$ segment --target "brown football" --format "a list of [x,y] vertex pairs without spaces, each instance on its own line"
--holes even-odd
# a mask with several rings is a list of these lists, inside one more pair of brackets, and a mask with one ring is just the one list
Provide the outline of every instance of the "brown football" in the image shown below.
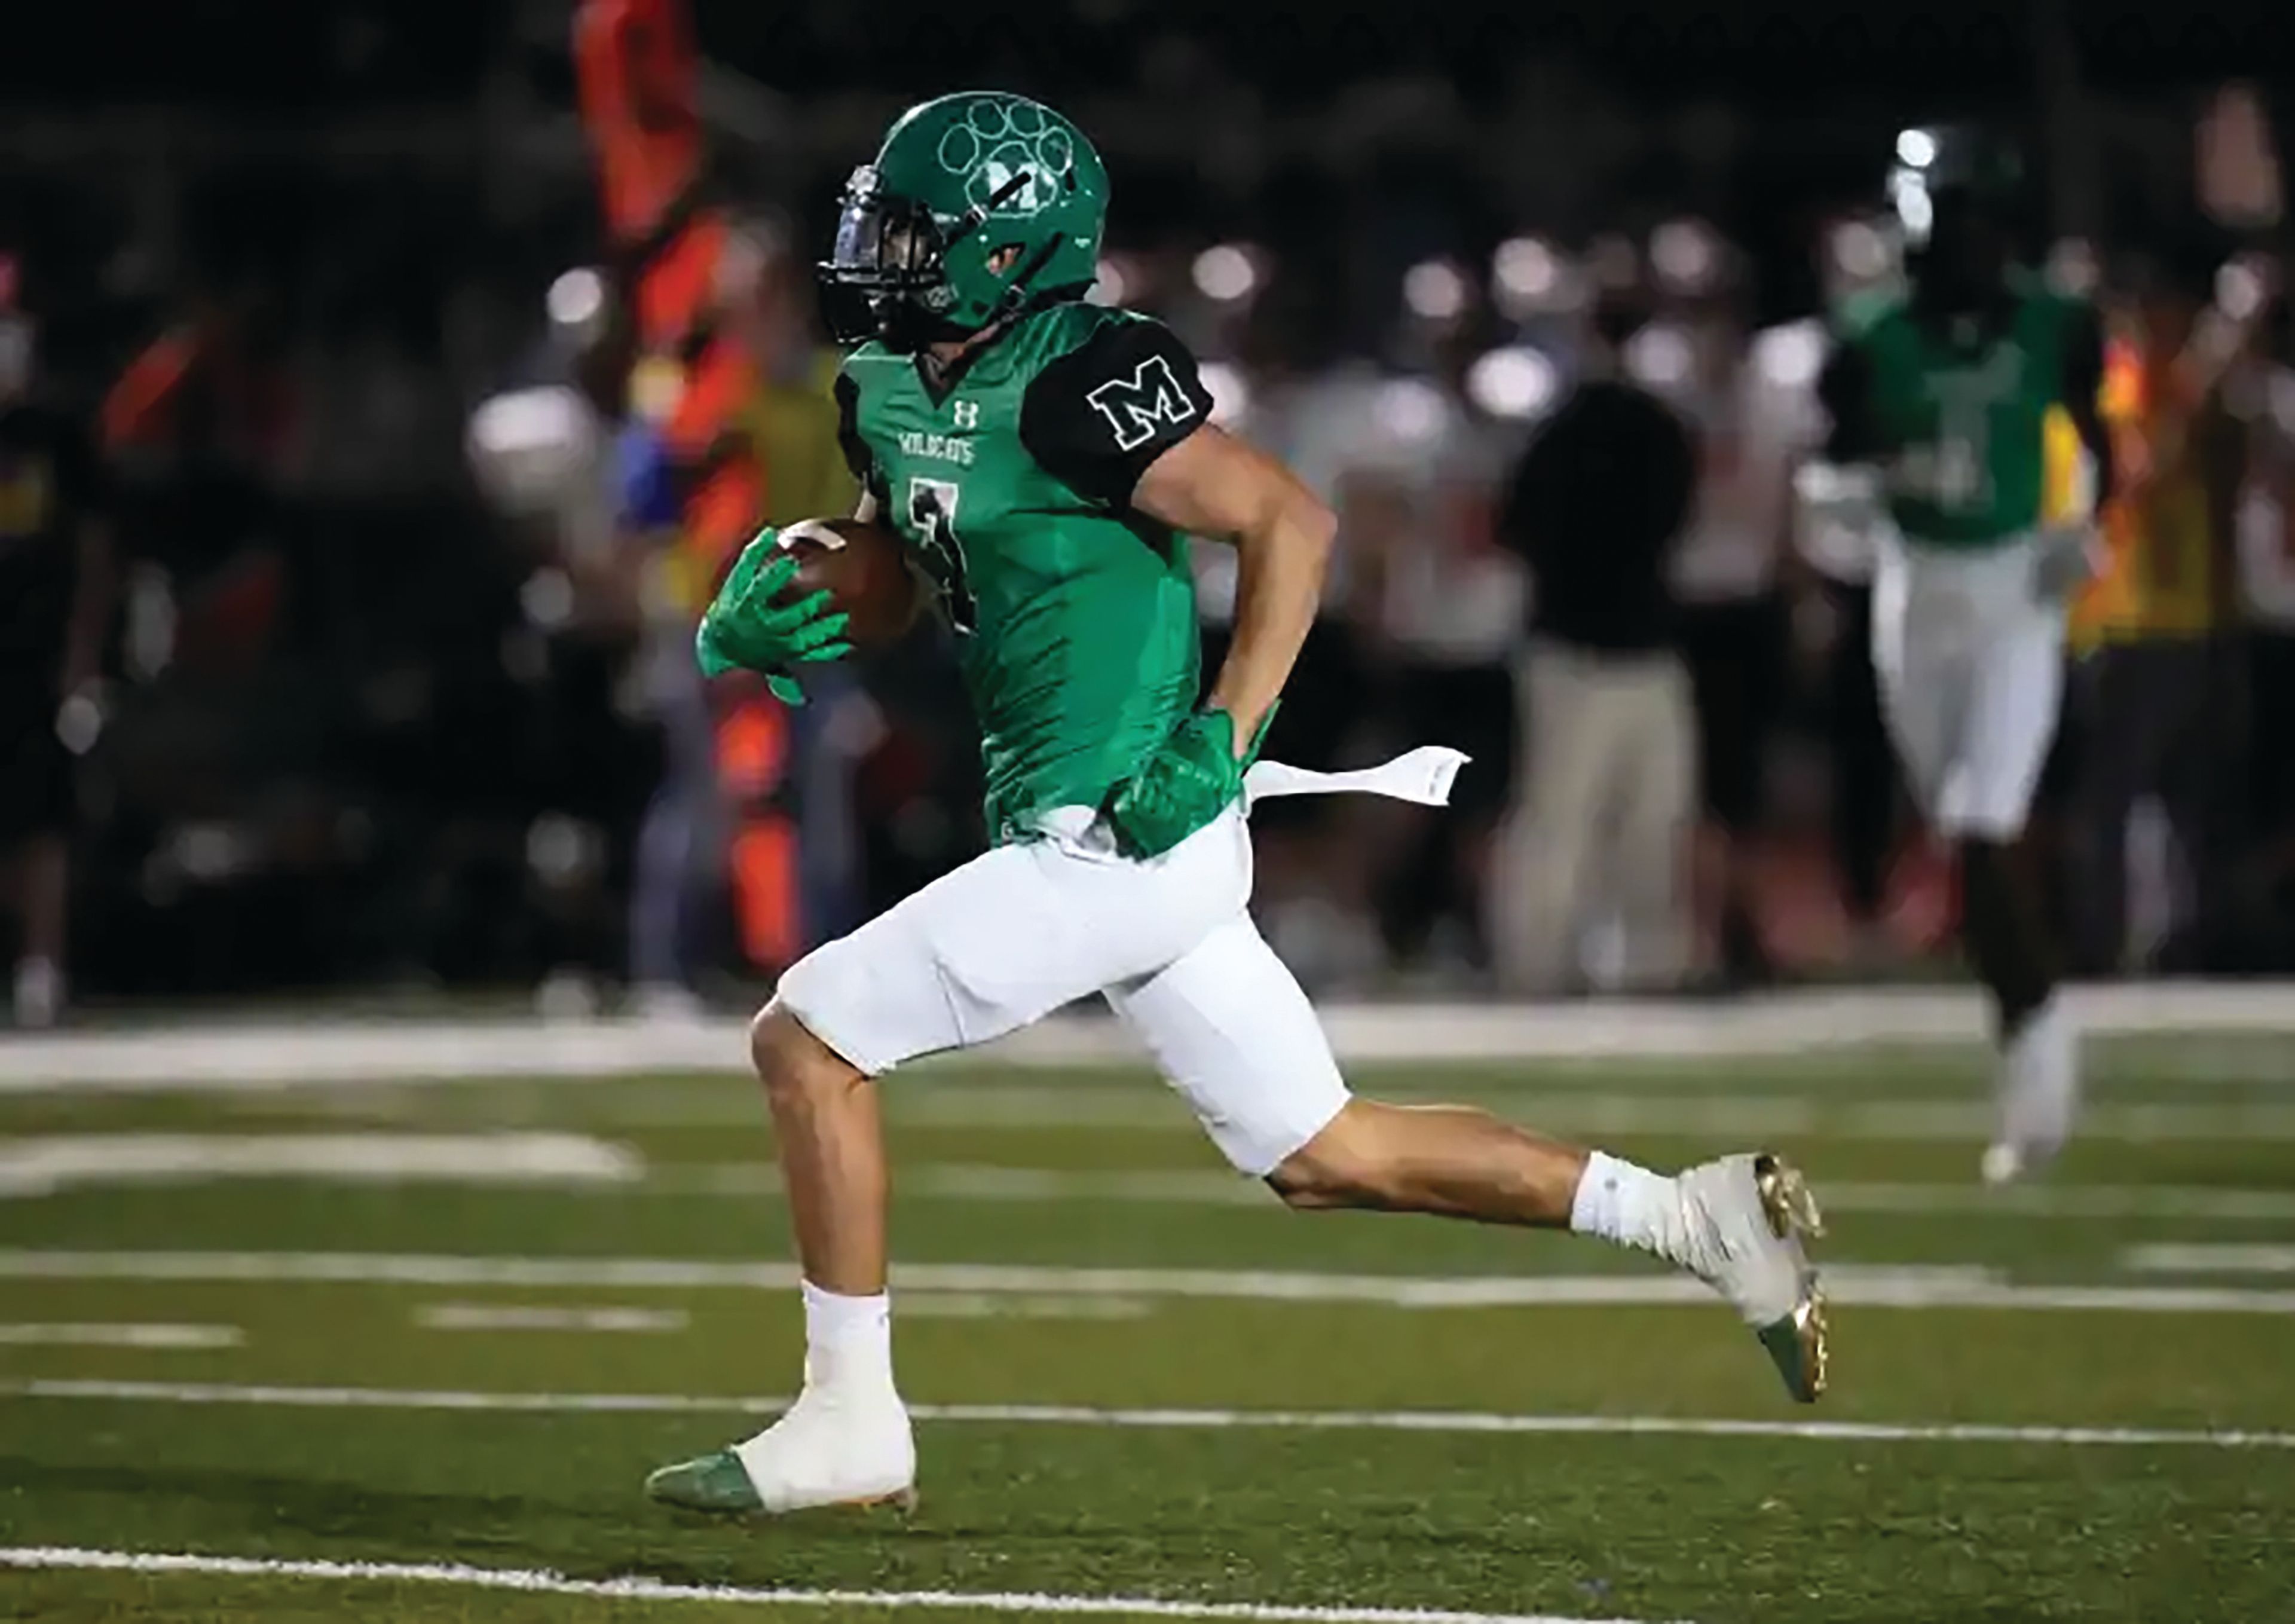
[[913,626],[925,603],[925,585],[911,566],[903,541],[887,526],[848,518],[809,519],[781,529],[778,545],[798,558],[798,570],[782,599],[799,598],[827,590],[833,608],[851,616],[845,634],[859,651],[870,651],[894,644]]

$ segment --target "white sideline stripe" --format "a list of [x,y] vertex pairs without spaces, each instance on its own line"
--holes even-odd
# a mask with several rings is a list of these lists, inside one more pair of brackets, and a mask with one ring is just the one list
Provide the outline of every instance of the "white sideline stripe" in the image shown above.
[[0,1547],[0,1564],[21,1570],[101,1571],[159,1574],[431,1584],[566,1596],[639,1601],[690,1601],[755,1605],[988,1611],[995,1612],[1148,1616],[1175,1619],[1254,1620],[1272,1624],[1637,1624],[1632,1620],[1580,1620],[1554,1617],[1429,1610],[1306,1606],[1278,1604],[1198,1603],[1139,1597],[1034,1594],[731,1587],[681,1584],[634,1576],[604,1580],[575,1579],[553,1571],[479,1568],[466,1565],[245,1558],[197,1554],[156,1554],[61,1547]]
[[[618,1074],[739,1071],[744,1065],[746,1023],[733,1018],[674,1022],[618,1019],[568,1023],[525,1019],[406,1022],[243,1023],[13,1038],[0,1044],[0,1092],[44,1090],[60,1086],[146,1089],[263,1089],[300,1083],[426,1079],[601,1077]],[[1987,1032],[1982,1003],[1973,990],[1796,991],[1731,1001],[1629,1001],[1551,1005],[1324,1006],[1322,1017],[1344,1061],[1754,1056],[1899,1044],[1981,1044]],[[2066,995],[2078,1024],[2095,1036],[2233,1032],[2295,1035],[2295,983],[2181,983],[2073,987]],[[1121,1024],[1103,1017],[1055,1017],[977,1052],[974,1059],[1001,1067],[1137,1063],[1146,1057]]]
[[244,1330],[233,1326],[155,1323],[0,1323],[0,1344],[13,1345],[105,1347],[162,1350],[190,1350],[234,1348],[245,1342]]
[[347,1133],[205,1134],[175,1133],[92,1133],[0,1138],[0,1198],[44,1196],[73,1187],[285,1178],[358,1182],[431,1181],[486,1184],[632,1183],[643,1178],[644,1162],[626,1147],[578,1134],[543,1131],[469,1134]]
[[[1996,1128],[1996,1107],[1972,1099],[1827,1100],[1821,1092],[1776,1095],[1653,1094],[1640,1089],[1605,1096],[1589,1089],[1531,1092],[1476,1089],[1468,1092],[1502,1104],[1505,1114],[1549,1131],[1594,1137],[1650,1133],[1743,1139],[1810,1136],[1906,1140],[1981,1142]],[[1174,1102],[1144,1091],[1096,1092],[1067,1086],[1019,1084],[936,1089],[894,1097],[887,1114],[898,1126],[1061,1130],[1082,1127],[1199,1133],[1194,1119]],[[2162,1140],[2295,1141],[2295,1105],[2236,1103],[2098,1104],[2083,1112],[2077,1130],[2081,1139],[2149,1143]]]
[[416,1310],[413,1321],[423,1329],[455,1332],[528,1331],[591,1333],[674,1333],[687,1329],[690,1317],[682,1310],[657,1310],[621,1306],[590,1307],[445,1303],[424,1305]]
[[[1819,1191],[1825,1212],[2034,1219],[2180,1218],[2226,1220],[2295,1220],[2295,1191],[2199,1187],[2021,1184],[1993,1190],[1973,1181],[1891,1184],[1825,1181]],[[901,1168],[897,1184],[902,1198],[993,1203],[1102,1202],[1276,1209],[1280,1204],[1262,1182],[1213,1170],[1080,1171],[929,1163]],[[778,1170],[758,1163],[654,1165],[643,1186],[649,1194],[751,1199],[780,1193]]]
[[[1254,1430],[1578,1435],[1636,1435],[1780,1439],[1834,1442],[1962,1442],[2082,1447],[2171,1447],[2295,1449],[2295,1432],[1995,1424],[1833,1422],[1589,1415],[1529,1415],[1448,1411],[1277,1410],[976,1404],[909,1406],[911,1417],[920,1422],[1157,1430]],[[775,1414],[788,1408],[789,1398],[628,1393],[545,1393],[39,1379],[0,1383],[0,1397],[289,1408],[583,1414]]]
[[[1038,1296],[1169,1298],[1326,1304],[1368,1304],[1422,1310],[1545,1306],[1711,1304],[1711,1290],[1687,1277],[1652,1275],[1421,1277],[1303,1272],[956,1264],[895,1265],[892,1284],[901,1290]],[[794,1264],[632,1258],[561,1258],[344,1253],[0,1250],[0,1278],[277,1282],[607,1289],[796,1289],[800,1277]],[[2226,1287],[2046,1285],[2003,1282],[1981,1268],[1831,1265],[1825,1269],[1827,1295],[1836,1303],[1860,1307],[2295,1315],[2295,1292]]]
[[2276,1275],[2295,1274],[2295,1245],[2174,1244],[2154,1244],[2132,1247],[2123,1254],[2122,1266],[2130,1271],[2157,1273]]

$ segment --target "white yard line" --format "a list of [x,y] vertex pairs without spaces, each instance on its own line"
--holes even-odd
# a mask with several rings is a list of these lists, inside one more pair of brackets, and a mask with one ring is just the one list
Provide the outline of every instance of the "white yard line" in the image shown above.
[[[1966,1179],[1958,1182],[1898,1183],[1825,1182],[1818,1190],[1825,1212],[2044,1220],[2168,1218],[2234,1221],[2295,1221],[2295,1190],[2131,1185],[2023,1184],[1995,1190]],[[898,1168],[896,1187],[902,1199],[1012,1204],[1109,1203],[1275,1209],[1280,1204],[1262,1183],[1215,1169],[1086,1171],[924,1163]],[[780,1193],[778,1170],[761,1163],[657,1164],[649,1170],[643,1188],[652,1195],[757,1199]]]
[[628,1184],[643,1178],[643,1160],[625,1147],[579,1134],[548,1131],[451,1134],[289,1132],[259,1134],[88,1133],[0,1138],[0,1198],[44,1196],[72,1187],[151,1183],[197,1183],[229,1179],[300,1178],[359,1183],[423,1181],[488,1184]]
[[66,1346],[125,1348],[152,1350],[206,1350],[235,1348],[246,1342],[243,1329],[233,1326],[155,1323],[0,1323],[0,1344],[18,1346]]
[[698,1602],[756,1605],[976,1611],[1020,1614],[1078,1614],[1256,1621],[1260,1624],[1635,1624],[1632,1620],[1575,1620],[1540,1615],[1264,1604],[1180,1602],[1143,1597],[1017,1593],[779,1588],[764,1589],[680,1584],[640,1577],[582,1581],[552,1571],[478,1568],[467,1565],[263,1559],[192,1554],[157,1554],[61,1547],[0,1547],[0,1565],[23,1570],[126,1571],[137,1573],[421,1584],[628,1601]]
[[[1164,1298],[1320,1304],[1363,1304],[1419,1310],[1556,1306],[1711,1304],[1711,1292],[1692,1278],[1650,1274],[1419,1277],[1290,1271],[951,1264],[895,1266],[893,1284],[902,1290],[1041,1297]],[[796,1289],[799,1276],[794,1264],[697,1260],[330,1253],[47,1251],[0,1249],[0,1278],[330,1283],[573,1289]],[[1980,1267],[1834,1265],[1825,1270],[1828,1296],[1843,1306],[2177,1314],[2201,1312],[2295,1315],[2295,1292],[2225,1287],[2049,1285],[2004,1282]]]
[[[492,1077],[601,1077],[631,1073],[737,1072],[744,1066],[746,1023],[735,1018],[674,1023],[617,1020],[563,1024],[526,1020],[261,1022],[60,1034],[0,1041],[0,1092],[69,1086],[144,1089],[265,1089],[306,1082]],[[1325,1006],[1322,1015],[1336,1051],[1346,1061],[1746,1057],[1906,1044],[1980,1044],[1986,1032],[1982,1004],[1972,989],[1793,992],[1728,1001],[1641,1001],[1550,1005]],[[2068,999],[2082,1029],[2097,1037],[2186,1032],[2295,1035],[2295,986],[2244,983],[2074,988]],[[977,1059],[1003,1067],[1138,1063],[1144,1056],[1124,1028],[1104,1017],[1051,1019],[978,1053]]]
[[2235,1274],[2272,1276],[2295,1274],[2295,1245],[2177,1244],[2151,1244],[2129,1248],[2123,1255],[2122,1267],[2133,1272],[2185,1274]]
[[[2295,1449],[2295,1432],[1926,1423],[1837,1422],[1589,1415],[1528,1415],[1456,1411],[1268,1410],[980,1404],[910,1406],[913,1419],[931,1423],[1154,1430],[1251,1430],[1571,1435],[1638,1435],[1775,1439],[1824,1442],[1951,1442],[2071,1447],[2173,1447]],[[788,1407],[788,1398],[629,1393],[533,1393],[61,1379],[0,1382],[0,1397],[271,1408],[590,1414],[775,1414]]]
[[[1797,1094],[1750,1095],[1703,1092],[1662,1096],[1639,1086],[1605,1094],[1591,1088],[1568,1090],[1468,1089],[1513,1118],[1546,1130],[1596,1138],[1650,1134],[1751,1141],[1783,1136],[1979,1143],[1997,1127],[1995,1107],[1980,1098],[1826,1098],[1821,1089]],[[1143,1089],[1098,1089],[1019,1083],[927,1088],[889,1097],[886,1115],[901,1128],[1067,1130],[1083,1128],[1197,1133],[1197,1123],[1178,1103]],[[2081,1139],[2149,1143],[2161,1141],[2295,1141],[2295,1106],[2281,1103],[2098,1104],[2083,1113],[2077,1130]]]
[[535,1331],[554,1333],[666,1334],[684,1331],[690,1318],[683,1310],[650,1310],[623,1306],[569,1306],[441,1303],[422,1305],[414,1311],[414,1323],[421,1328],[450,1332]]

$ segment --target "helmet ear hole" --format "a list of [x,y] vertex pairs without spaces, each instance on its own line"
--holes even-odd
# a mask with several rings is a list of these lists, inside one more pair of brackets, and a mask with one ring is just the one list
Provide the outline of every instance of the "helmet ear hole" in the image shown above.
[[1063,175],[1063,190],[1072,193],[1076,190],[1077,183],[1074,173],[1072,168]]

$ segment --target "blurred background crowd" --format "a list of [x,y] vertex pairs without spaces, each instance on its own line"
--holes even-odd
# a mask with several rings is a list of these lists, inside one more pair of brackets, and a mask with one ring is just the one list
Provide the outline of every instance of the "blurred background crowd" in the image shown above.
[[[1474,756],[1446,812],[1337,798],[1259,819],[1262,924],[1311,989],[1334,994],[1738,987],[1793,977],[1923,974],[1953,922],[1954,878],[1903,810],[1865,652],[1866,535],[1811,533],[1793,503],[1829,315],[1894,275],[1888,175],[1919,169],[1924,118],[1987,117],[2032,155],[2034,263],[2103,304],[2113,339],[2106,405],[2136,479],[2103,522],[2111,564],[2078,608],[2064,725],[2034,841],[2085,975],[2295,973],[2295,352],[2281,298],[2289,25],[2260,6],[2168,12],[2070,4],[1540,9],[1358,0],[1312,15],[1248,4],[474,0],[450,9],[351,0],[95,1],[42,20],[43,50],[0,62],[0,829],[16,1020],[86,1002],[327,989],[507,991],[566,1012],[727,1000],[977,850],[976,756],[947,652],[928,632],[887,660],[829,673],[799,710],[692,671],[690,632],[715,578],[754,528],[846,506],[810,272],[838,185],[900,106],[947,87],[996,85],[1052,100],[1094,134],[1116,179],[1100,297],[1160,314],[1194,346],[1229,425],[1287,460],[1342,518],[1330,589],[1269,754],[1328,767],[1434,740]],[[2161,364],[2204,327],[2237,349],[2209,399],[2164,400]],[[1233,584],[1222,553],[1198,551],[1206,641],[1215,656]],[[2054,478],[2070,511],[2084,475],[2069,430]]]

